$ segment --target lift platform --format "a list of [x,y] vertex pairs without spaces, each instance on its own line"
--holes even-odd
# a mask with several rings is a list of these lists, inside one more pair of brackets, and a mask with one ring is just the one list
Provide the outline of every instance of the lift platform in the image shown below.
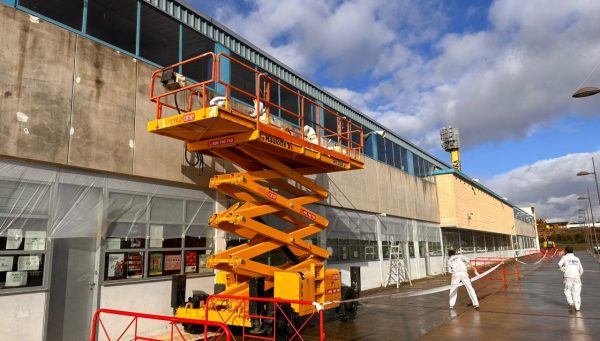
[[[324,262],[330,256],[326,250],[310,242],[310,237],[328,227],[328,220],[309,206],[327,198],[329,192],[309,176],[324,173],[360,169],[364,167],[362,156],[363,136],[361,126],[304,94],[300,91],[225,54],[207,53],[154,72],[150,86],[150,99],[156,103],[156,119],[147,123],[149,132],[184,141],[188,152],[196,152],[228,160],[245,171],[214,176],[210,181],[209,187],[228,195],[234,202],[231,207],[210,217],[209,225],[240,237],[248,242],[209,256],[207,266],[218,270],[215,288],[217,294],[244,296],[262,296],[322,303],[339,300],[342,296],[340,271],[336,269],[325,269]],[[209,307],[207,311],[190,303],[176,310],[177,317],[224,321],[235,326],[253,326],[259,314],[250,315],[242,313],[239,306]],[[185,64],[198,63],[209,67],[210,71],[203,80],[191,80],[178,73]],[[224,62],[235,67],[251,85],[238,85],[221,78],[220,67]],[[276,251],[285,255],[285,260],[277,265],[264,261],[264,255]],[[291,308],[300,316],[308,314],[315,308],[291,304]],[[280,227],[270,226],[266,221],[281,221]],[[160,82],[164,91],[156,91]],[[334,303],[327,308],[338,307]],[[270,98],[276,92],[277,98]]]

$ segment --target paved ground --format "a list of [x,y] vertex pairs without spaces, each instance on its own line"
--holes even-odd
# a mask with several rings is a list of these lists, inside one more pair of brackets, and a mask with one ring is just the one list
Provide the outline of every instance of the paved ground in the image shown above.
[[[397,289],[369,292],[368,295],[389,294],[385,297],[362,302],[356,321],[349,323],[341,322],[329,317],[326,326],[327,340],[533,340],[600,340],[600,268],[590,254],[580,252],[576,254],[582,261],[585,272],[583,276],[582,307],[580,312],[569,311],[563,293],[562,274],[557,267],[558,258],[535,265],[522,265],[522,277],[520,281],[511,281],[505,290],[500,282],[480,280],[474,283],[482,308],[478,311],[473,309],[464,288],[460,289],[455,310],[448,309],[448,292],[408,298],[394,298],[393,293],[419,290],[449,284],[449,277],[438,277],[417,282],[411,287],[406,286]],[[317,339],[316,327],[306,331],[307,339]]]

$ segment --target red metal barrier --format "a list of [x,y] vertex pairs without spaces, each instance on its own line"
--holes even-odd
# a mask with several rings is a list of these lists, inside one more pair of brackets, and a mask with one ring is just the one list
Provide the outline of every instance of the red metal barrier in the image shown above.
[[[104,337],[109,341],[115,340],[116,341],[122,340],[126,333],[133,327],[133,337],[126,340],[166,341],[164,338],[158,339],[154,337],[139,335],[138,324],[141,319],[168,322],[170,326],[170,341],[188,340],[184,334],[179,328],[178,323],[183,323],[204,326],[205,331],[212,329],[210,335],[206,332],[203,340],[215,340],[213,341],[224,340],[229,341],[234,339],[228,327],[225,323],[209,321],[188,319],[166,316],[149,314],[107,309],[100,309],[95,312],[93,317],[90,341],[95,341],[101,334],[97,333],[98,325],[102,329]],[[114,339],[110,337],[108,330],[101,317],[101,314],[110,315],[124,316],[132,318],[123,331]]]
[[[516,276],[517,280],[521,280],[521,274],[519,262],[517,262],[515,258],[509,257],[488,257],[482,256],[474,259],[470,261],[471,265],[479,270],[479,268],[487,267],[491,267],[501,263],[500,267],[486,276],[480,279],[483,280],[493,280],[502,281],[505,288],[507,287],[508,280],[508,276],[512,275]],[[507,270],[507,261],[514,260],[516,266],[514,271]]]
[[[259,335],[248,333],[247,327],[242,327],[242,340],[278,340],[276,329],[286,329],[293,335],[288,335],[286,340],[304,340],[301,334],[313,317],[318,314],[319,316],[319,340],[325,341],[324,320],[324,310],[316,306],[310,301],[291,300],[274,298],[267,298],[225,295],[210,295],[205,302],[205,318],[208,319],[209,313],[209,309],[213,311],[218,310],[220,306],[226,306],[235,305],[243,309],[243,318],[248,320],[257,319],[264,321],[272,321],[272,332],[265,335]],[[302,316],[303,322],[296,324],[294,316],[295,312],[288,307],[292,304],[302,306],[308,306],[311,308],[304,308],[312,311],[306,315]],[[272,304],[272,311],[263,313],[251,313],[249,310],[250,302],[256,302]],[[219,314],[223,323],[227,323],[232,315],[227,316]],[[285,325],[283,328],[281,322]],[[278,321],[280,323],[278,328]]]

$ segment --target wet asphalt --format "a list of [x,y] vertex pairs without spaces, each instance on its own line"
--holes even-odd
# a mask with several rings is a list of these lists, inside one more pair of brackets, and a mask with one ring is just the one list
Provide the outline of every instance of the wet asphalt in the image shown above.
[[[589,253],[576,252],[584,268],[581,312],[569,311],[563,292],[562,275],[557,266],[559,258],[545,259],[533,265],[540,258],[530,257],[521,259],[525,264],[520,264],[522,278],[510,274],[506,289],[502,281],[480,280],[474,283],[480,302],[480,310],[474,310],[465,289],[461,287],[455,309],[448,309],[448,291],[416,297],[394,297],[396,293],[415,291],[447,285],[450,279],[448,275],[434,277],[414,282],[412,286],[404,284],[399,288],[373,290],[363,293],[361,297],[377,296],[378,298],[361,302],[355,320],[351,322],[338,321],[330,312],[326,316],[325,332],[327,340],[484,340],[600,340],[600,266]],[[303,334],[304,340],[318,340],[318,324],[312,323]],[[515,272],[516,263],[507,264],[507,272]],[[487,278],[499,278],[498,274],[493,273]]]

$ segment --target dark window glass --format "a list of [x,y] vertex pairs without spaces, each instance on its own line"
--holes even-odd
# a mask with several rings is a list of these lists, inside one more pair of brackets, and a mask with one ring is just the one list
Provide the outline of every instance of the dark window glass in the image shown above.
[[369,134],[372,130],[368,128],[363,126],[364,148],[364,153],[370,157],[374,157],[374,142],[373,144],[374,138],[373,134]]
[[421,168],[420,158],[415,154],[413,154],[413,161],[414,173],[416,176],[420,176],[422,175]]
[[380,135],[374,134],[373,133],[375,140],[376,138],[376,144],[378,160],[384,162],[385,162],[386,155],[385,152],[385,144],[384,137],[383,139]]
[[130,52],[135,53],[135,49],[137,8],[137,1],[133,0],[123,0],[118,2],[111,0],[88,0],[87,26],[86,31],[91,35],[115,46]]
[[230,83],[234,88],[231,94],[232,97],[249,105],[253,105],[253,97],[256,96],[256,74],[252,65],[240,56],[232,53],[232,57],[236,60],[230,60]]
[[394,161],[394,166],[400,169],[404,170],[404,168],[402,164],[401,155],[401,148],[399,145],[395,144],[393,145]]
[[179,58],[179,23],[172,19],[147,5],[143,4],[141,8],[140,29],[140,56],[151,61],[163,66],[171,65],[178,62]]
[[386,159],[386,163],[390,165],[394,165],[393,147],[394,143],[390,140],[387,140],[386,138],[385,143]]
[[[268,83],[269,87],[268,86],[269,91],[268,102],[273,104],[273,106],[271,106],[270,111],[271,115],[280,116],[281,118],[281,109],[277,107],[280,105],[279,94],[279,92],[280,88],[278,84],[273,81],[272,81]],[[267,91],[263,88],[267,86],[267,85],[266,81],[265,83],[262,90],[260,91]],[[294,122],[296,121],[291,121]]]
[[[279,88],[279,95],[280,105],[282,109],[281,117],[290,122],[298,124],[300,110],[299,109],[299,94],[291,90],[294,88],[288,84],[282,84],[285,85]],[[305,125],[309,125],[315,129],[316,129],[317,117],[317,111],[321,110],[311,103],[305,102]],[[322,115],[321,111],[320,115]]]
[[337,142],[338,126],[338,117],[335,111],[328,107],[322,111],[324,116],[323,118],[324,128],[325,128],[324,135],[326,138],[332,141]]
[[57,21],[63,24],[78,30],[82,29],[83,8],[84,0],[20,0],[18,4],[42,15]]
[[403,169],[407,172],[409,172],[408,161],[408,151],[404,148],[401,147],[401,153],[402,169]]
[[[201,55],[208,52],[214,52],[215,48],[215,44],[212,40],[189,28],[184,26],[182,34],[182,55],[184,60]],[[211,77],[212,58],[206,57],[183,65],[183,74],[187,77],[199,82],[207,80]]]

